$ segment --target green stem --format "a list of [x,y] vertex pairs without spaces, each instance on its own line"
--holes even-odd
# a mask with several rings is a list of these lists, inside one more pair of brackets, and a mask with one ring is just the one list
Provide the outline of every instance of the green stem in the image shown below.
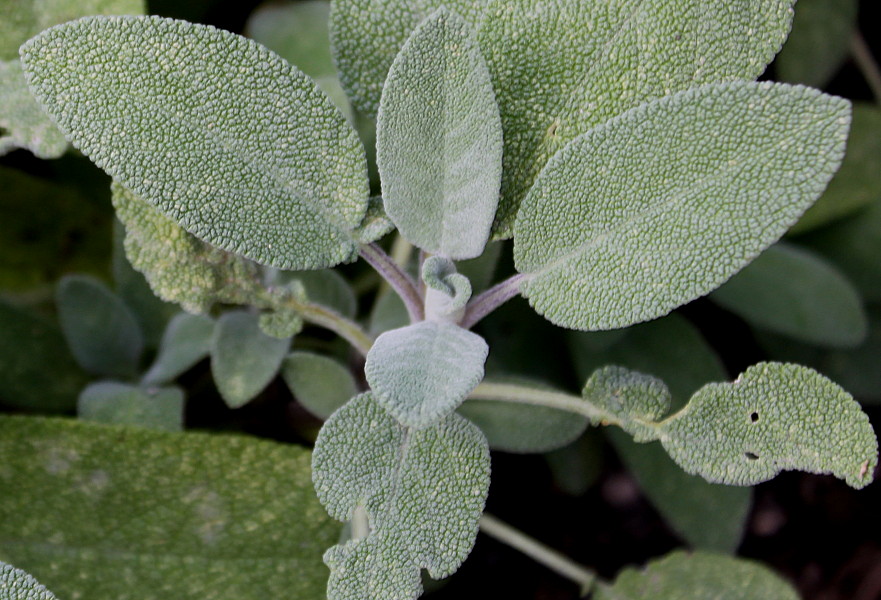
[[485,382],[479,384],[469,395],[468,399],[474,399],[520,403],[551,408],[578,414],[593,420],[602,420],[608,424],[618,424],[618,420],[608,413],[580,397],[565,393],[534,388],[513,384]]
[[520,287],[525,277],[523,274],[517,274],[487,290],[472,300],[469,304],[461,324],[464,328],[469,329],[486,316],[507,301],[520,294]]
[[881,70],[875,60],[865,40],[859,31],[855,31],[851,39],[851,52],[855,62],[862,73],[874,96],[877,102],[881,105]]
[[518,550],[562,576],[578,584],[583,595],[589,590],[597,580],[597,575],[592,571],[568,558],[564,555],[530,537],[511,526],[490,515],[485,513],[480,520],[480,528],[482,532]]

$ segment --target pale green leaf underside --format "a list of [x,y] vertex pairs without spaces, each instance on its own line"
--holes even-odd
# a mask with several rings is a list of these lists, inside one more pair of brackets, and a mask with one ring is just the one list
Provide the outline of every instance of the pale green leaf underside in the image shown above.
[[51,120],[39,106],[29,90],[22,71],[20,61],[12,60],[7,62],[0,61],[0,156],[16,148],[26,148],[40,158],[55,158],[62,155],[67,150],[67,141]]
[[572,141],[549,162],[522,205],[515,229],[515,260],[518,271],[528,275],[521,289],[535,309],[551,321],[569,328],[585,330],[616,328],[655,318],[717,287],[783,234],[822,191],[843,157],[849,119],[849,104],[843,99],[827,96],[813,89],[780,84],[738,82],[697,87],[635,108]]
[[498,202],[502,163],[502,127],[489,73],[468,23],[456,14],[440,8],[416,28],[391,66],[383,91],[377,122],[377,157],[386,212],[406,239],[423,250],[456,259],[474,258],[481,254],[488,238]]
[[0,559],[28,571],[63,599],[117,600],[126,596],[146,600],[264,600],[268,598],[322,599],[327,573],[320,560],[323,549],[337,539],[339,527],[327,518],[310,487],[309,453],[301,448],[238,436],[156,432],[145,429],[91,424],[69,420],[4,417],[0,418],[0,456],[4,457],[0,478],[0,514],[11,517],[0,519]]
[[736,485],[751,485],[770,479],[781,471],[794,469],[816,473],[830,473],[845,480],[852,487],[861,488],[871,482],[878,459],[877,440],[868,418],[854,399],[841,388],[825,377],[805,367],[780,363],[761,363],[746,370],[733,384],[709,384],[698,391],[683,410],[662,423],[659,430],[660,440],[673,459],[687,472],[699,474],[711,481]]
[[292,352],[284,361],[281,368],[281,374],[296,400],[315,416],[325,420],[336,410],[343,405],[357,393],[357,384],[350,370],[332,358],[308,352]]
[[131,376],[137,371],[144,346],[143,335],[134,316],[121,299],[98,280],[85,276],[67,276],[59,282],[56,294],[56,301],[62,330],[73,355],[82,368],[93,374],[112,376]]
[[0,562],[0,597],[3,600],[56,600],[55,596],[41,584],[29,574],[6,563]]
[[417,428],[427,426],[455,410],[483,377],[485,360],[488,354],[488,346],[480,336],[450,323],[439,321],[425,321],[384,333],[377,338],[366,359],[365,376],[379,403],[404,425]]
[[164,384],[174,379],[208,356],[210,351],[210,343],[214,332],[215,322],[209,316],[178,313],[169,323],[163,334],[158,353],[152,365],[142,379],[142,383],[148,385]]
[[487,9],[479,38],[492,74],[504,126],[505,156],[502,198],[495,224],[495,233],[510,237],[519,204],[544,165],[564,144],[608,119],[649,100],[703,84],[740,79],[751,80],[761,74],[787,38],[792,17],[792,0],[688,0],[673,2],[666,0],[494,0]]
[[702,552],[690,553],[676,551],[650,563],[643,569],[626,569],[619,574],[612,586],[602,585],[595,595],[597,600],[755,600],[759,599],[798,600],[799,596],[791,585],[760,563],[742,559]]
[[751,324],[819,346],[852,347],[860,343],[866,335],[867,321],[859,294],[850,282],[832,265],[813,253],[794,246],[780,243],[770,248],[710,296],[716,302],[742,317]]
[[246,304],[251,298],[251,290],[259,276],[259,270],[256,264],[240,256],[216,248],[200,240],[150,204],[119,184],[113,183],[111,187],[113,205],[126,230],[124,245],[126,255],[134,268],[144,274],[154,293],[165,301],[179,303],[185,310],[195,313],[206,313],[215,303]]
[[243,311],[231,311],[223,315],[218,319],[211,342],[211,371],[219,392],[229,407],[238,408],[257,396],[276,375],[291,343],[290,339],[278,339],[267,335],[259,328],[257,315]]
[[94,383],[85,388],[79,395],[77,410],[80,419],[102,423],[136,426],[171,432],[183,430],[184,393],[179,387],[143,388],[131,385],[108,381]]
[[100,17],[83,19],[47,30],[22,47],[22,61],[32,92],[74,144],[118,181],[181,223],[188,231],[221,248],[279,268],[304,269],[327,267],[353,258],[357,249],[350,232],[361,223],[367,207],[368,187],[364,149],[340,113],[310,79],[282,59],[251,40],[209,27],[154,17]]
[[331,417],[320,432],[313,456],[313,478],[318,495],[330,514],[340,520],[350,520],[357,506],[365,507],[372,531],[367,538],[332,548],[324,558],[331,568],[328,597],[332,599],[379,598],[392,600],[416,598],[421,591],[419,568],[426,568],[434,579],[445,577],[455,571],[468,554],[474,542],[489,485],[489,454],[485,439],[476,427],[457,415],[448,416],[433,426],[417,430],[405,428],[388,415],[369,393],[355,398]]

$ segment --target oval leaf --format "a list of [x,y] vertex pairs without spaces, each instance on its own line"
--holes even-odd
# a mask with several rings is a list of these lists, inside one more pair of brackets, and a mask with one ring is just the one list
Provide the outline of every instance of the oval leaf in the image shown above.
[[358,393],[357,384],[350,370],[338,362],[328,357],[306,352],[294,352],[287,357],[282,365],[281,374],[296,400],[319,419],[326,419],[336,410]]
[[515,229],[515,260],[518,271],[528,274],[521,289],[535,309],[555,324],[582,330],[617,328],[664,315],[676,307],[713,290],[778,238],[820,194],[843,157],[849,119],[848,102],[810,89],[779,84],[738,82],[699,87],[640,106],[574,140],[549,162],[522,205]]
[[392,65],[383,91],[377,123],[377,158],[386,212],[406,239],[423,250],[455,259],[473,258],[481,254],[488,238],[498,201],[502,162],[502,128],[489,73],[469,26],[461,17],[444,9],[435,12],[417,27]]
[[355,133],[324,93],[304,74],[255,42],[211,27],[155,17],[100,17],[83,19],[49,29],[22,46],[22,61],[32,92],[72,142],[114,178],[182,224],[190,232],[216,246],[278,268],[307,269],[326,267],[354,258],[357,249],[350,232],[359,225],[367,209],[368,186],[364,151]]
[[188,370],[209,355],[216,322],[208,316],[178,313],[170,322],[163,335],[155,361],[142,379],[142,384],[151,385],[167,383]]
[[839,386],[813,370],[797,365],[777,363],[761,363],[746,370],[733,384],[710,384],[698,390],[684,409],[660,424],[660,440],[672,457],[686,472],[699,474],[710,481],[735,485],[752,485],[772,478],[781,471],[795,469],[815,473],[831,473],[856,488],[862,488],[872,481],[874,469],[878,461],[878,445],[872,426],[856,401]]
[[56,600],[56,598],[48,589],[27,573],[8,564],[0,562],[0,597],[4,600]]
[[438,321],[426,321],[384,333],[377,338],[366,359],[365,376],[379,403],[404,425],[417,428],[427,426],[455,410],[483,377],[488,348],[483,338],[454,324]]
[[179,387],[153,388],[145,388],[114,382],[98,382],[90,385],[81,392],[78,400],[77,413],[81,419],[103,423],[137,426],[166,431],[182,431],[184,415],[184,393]]

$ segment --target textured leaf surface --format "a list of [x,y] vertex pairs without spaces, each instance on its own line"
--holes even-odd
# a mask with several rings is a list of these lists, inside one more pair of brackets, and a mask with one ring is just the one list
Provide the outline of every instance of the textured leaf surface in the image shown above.
[[216,322],[208,316],[179,313],[170,322],[163,335],[158,353],[152,365],[142,379],[142,383],[150,385],[163,384],[173,380],[209,355]]
[[795,469],[816,473],[831,473],[858,489],[871,482],[878,459],[878,445],[872,426],[857,402],[841,388],[825,377],[806,367],[780,363],[761,363],[746,370],[733,384],[709,384],[698,391],[683,410],[662,423],[659,433],[661,441],[674,460],[688,472],[699,474],[711,481],[736,485],[751,485],[770,479],[783,470]]
[[610,118],[647,101],[702,84],[758,77],[780,48],[790,29],[792,0],[686,0],[675,2],[664,0],[494,0],[488,5],[479,38],[491,71],[503,121],[505,144],[504,176],[501,202],[495,225],[496,233],[510,237],[519,204],[544,165],[564,144]]
[[761,564],[753,561],[700,552],[691,554],[677,551],[650,563],[642,570],[626,569],[620,573],[612,586],[599,588],[596,600],[753,600],[761,598],[780,600],[798,600],[799,596],[792,586]]
[[282,376],[297,401],[318,418],[326,419],[336,410],[358,393],[357,384],[350,370],[332,358],[308,352],[293,352],[284,361],[281,371]]
[[330,417],[319,435],[313,456],[313,476],[318,496],[331,515],[340,520],[351,519],[357,506],[364,506],[372,531],[368,537],[333,548],[324,556],[332,571],[327,595],[330,599],[381,598],[392,600],[416,598],[421,591],[419,568],[426,568],[434,579],[445,577],[455,571],[470,551],[475,539],[489,484],[489,454],[485,439],[476,427],[457,415],[448,416],[434,426],[416,430],[403,427],[390,417],[368,393],[357,397]]
[[[583,398],[605,411],[619,421],[622,428],[634,436],[635,441],[641,442],[655,439],[654,423],[666,414],[670,407],[671,401],[670,393],[663,381],[652,376],[637,372],[618,366],[607,366],[593,373],[586,383],[582,391]],[[600,422],[606,419],[596,419]]]
[[528,274],[521,290],[538,312],[557,324],[581,330],[617,328],[663,315],[675,307],[713,290],[778,238],[819,195],[842,159],[849,120],[849,103],[807,88],[777,84],[737,82],[696,88],[638,107],[574,140],[551,160],[522,204],[515,230],[515,260],[518,271]]
[[52,412],[68,411],[75,407],[77,395],[88,379],[72,357],[59,327],[55,323],[44,320],[22,309],[0,300],[0,405],[26,410]]
[[91,384],[80,393],[76,412],[81,419],[102,423],[139,426],[164,431],[182,431],[183,427],[184,393],[179,387],[145,388],[115,382],[106,381]]
[[144,274],[155,294],[166,301],[179,303],[185,310],[197,313],[207,312],[215,303],[243,304],[249,301],[249,291],[258,275],[257,265],[239,256],[213,247],[189,233],[174,221],[121,185],[113,183],[113,205],[126,228],[125,251],[132,265]]
[[131,376],[137,371],[144,345],[142,333],[134,316],[122,300],[98,280],[83,276],[67,276],[59,282],[56,294],[56,301],[62,330],[73,355],[82,368],[94,374],[113,376]]
[[232,311],[225,314],[218,319],[211,342],[211,371],[218,389],[225,402],[232,408],[238,408],[257,396],[276,375],[287,352],[290,345],[290,339],[279,339],[270,337],[261,331],[256,315],[243,311]]
[[881,108],[865,103],[854,103],[851,132],[848,139],[847,152],[839,170],[830,182],[825,192],[792,229],[792,233],[801,233],[849,215],[874,202],[881,200],[881,178],[877,175],[881,169]]
[[424,427],[451,413],[483,378],[488,346],[480,336],[450,323],[438,321],[426,321],[384,333],[377,338],[366,359],[365,376],[379,403],[404,425],[412,427]]
[[457,272],[455,263],[448,258],[440,256],[430,256],[423,262],[422,271],[422,280],[425,285],[425,317],[429,320],[449,321],[453,323],[459,323],[464,314],[465,308],[472,295],[472,286],[467,277]]
[[439,9],[417,27],[392,65],[385,83],[377,121],[377,157],[386,212],[406,239],[423,250],[455,259],[473,258],[481,254],[488,238],[498,202],[502,163],[502,127],[489,74],[473,33],[465,19],[445,9]]
[[8,564],[0,562],[0,597],[4,600],[57,600],[54,595],[29,574]]
[[337,109],[309,78],[270,51],[250,40],[206,26],[153,17],[119,18],[86,18],[48,30],[22,46],[22,60],[32,91],[73,143],[115,179],[181,223],[190,232],[216,246],[279,268],[303,269],[327,267],[353,258],[356,251],[350,232],[361,222],[367,207],[368,187],[363,146]]
[[19,60],[5,62],[0,61],[0,156],[16,148],[26,148],[40,158],[55,158],[62,155],[67,150],[67,142],[64,136],[40,107],[29,90]]
[[712,299],[754,325],[816,345],[836,347],[852,347],[859,344],[866,335],[866,317],[859,294],[852,284],[832,265],[813,253],[795,246],[780,243],[770,248],[711,295]]
[[91,424],[69,420],[5,417],[0,418],[0,456],[5,457],[0,472],[0,514],[17,516],[0,520],[0,558],[30,572],[61,598],[117,599],[244,600],[288,597],[308,599],[322,599],[327,573],[320,560],[322,549],[336,540],[339,527],[326,517],[310,486],[309,453],[301,448],[238,436],[156,432],[145,429]]
[[799,83],[820,88],[825,87],[848,57],[851,38],[856,28],[857,12],[858,4],[856,0],[798,0],[796,7],[791,33],[775,61],[776,79],[793,83]]

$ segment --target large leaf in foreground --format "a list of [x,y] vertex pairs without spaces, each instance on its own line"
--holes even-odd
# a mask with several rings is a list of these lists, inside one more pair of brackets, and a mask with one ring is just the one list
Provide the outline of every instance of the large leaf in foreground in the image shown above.
[[54,595],[29,574],[8,564],[0,562],[0,597],[4,600],[57,600]]
[[315,83],[281,58],[252,41],[211,27],[153,17],[98,17],[78,20],[43,32],[22,47],[22,62],[32,91],[70,140],[118,181],[180,222],[187,230],[214,245],[279,268],[321,268],[352,259],[357,251],[351,232],[361,221],[367,209],[368,187],[364,151],[354,131]]
[[321,564],[321,550],[336,539],[339,528],[327,519],[310,486],[309,453],[301,448],[237,436],[159,433],[143,429],[34,418],[4,417],[0,419],[0,456],[5,457],[0,472],[0,513],[9,518],[0,519],[0,558],[28,571],[61,597],[106,600],[130,597],[146,600],[173,598],[177,600],[243,600],[288,597],[322,599],[327,572]]
[[521,290],[538,312],[556,324],[582,330],[615,328],[658,317],[720,285],[779,237],[821,193],[843,157],[849,119],[849,103],[807,88],[778,84],[737,82],[699,87],[637,107],[574,140],[549,162],[522,205],[515,228],[515,261],[518,270],[527,275]]

